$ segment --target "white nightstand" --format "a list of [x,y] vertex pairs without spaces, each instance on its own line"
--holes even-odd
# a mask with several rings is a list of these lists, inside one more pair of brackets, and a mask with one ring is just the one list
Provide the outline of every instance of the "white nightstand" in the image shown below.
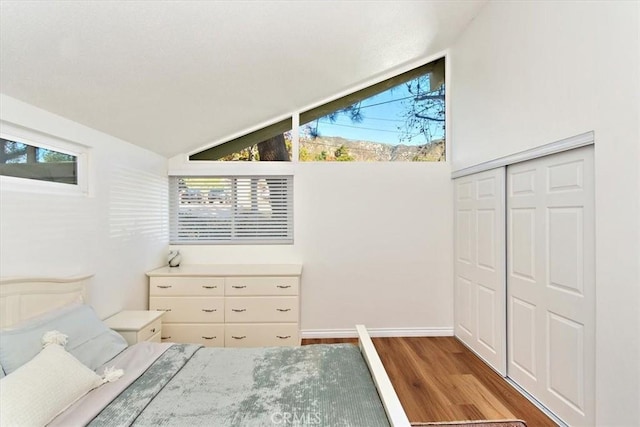
[[161,318],[165,313],[164,311],[126,310],[118,313],[104,321],[109,328],[114,330],[123,336],[129,345],[132,345],[144,341],[161,342],[161,337],[162,323]]

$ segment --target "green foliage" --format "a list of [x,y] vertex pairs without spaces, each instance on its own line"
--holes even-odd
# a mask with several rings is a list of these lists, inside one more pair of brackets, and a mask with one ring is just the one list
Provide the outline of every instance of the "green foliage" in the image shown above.
[[349,154],[348,149],[344,146],[346,145],[341,145],[334,153],[336,162],[337,161],[354,161],[354,157]]
[[[260,161],[260,157],[257,143],[251,146],[234,153],[226,156],[219,159],[221,161]],[[289,131],[284,133],[285,143],[285,147],[289,154],[289,158],[291,158],[292,149],[291,132]]]
[[299,154],[299,160],[302,161],[311,161],[313,160],[313,156],[311,155],[306,147],[302,146],[301,146]]
[[19,142],[4,139],[0,139],[0,163],[62,163],[75,162],[75,156]]
[[226,156],[220,159],[222,161],[259,161],[259,154],[257,149],[257,145],[253,145],[249,147],[234,153]]
[[0,155],[0,163],[25,163],[26,161],[27,145],[22,143],[3,139],[0,139],[1,148]]
[[323,150],[320,154],[316,155],[314,159],[316,161],[326,161],[327,159],[327,152]]
[[49,163],[58,163],[71,162],[75,161],[74,156],[54,151],[48,150],[44,150],[42,157],[42,162]]

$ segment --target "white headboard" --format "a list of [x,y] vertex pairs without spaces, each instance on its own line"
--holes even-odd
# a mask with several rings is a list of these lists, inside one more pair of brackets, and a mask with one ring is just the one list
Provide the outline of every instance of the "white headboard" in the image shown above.
[[0,278],[0,327],[4,328],[59,307],[75,302],[87,303],[87,288],[88,280],[94,275],[88,275],[64,278],[33,277],[15,278]]

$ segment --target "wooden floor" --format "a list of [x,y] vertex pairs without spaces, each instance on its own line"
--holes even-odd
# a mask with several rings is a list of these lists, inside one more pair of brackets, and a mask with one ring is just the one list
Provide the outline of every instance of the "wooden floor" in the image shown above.
[[[525,421],[529,427],[557,426],[557,425],[512,387],[503,379],[456,339],[452,337],[412,338],[373,338],[374,344],[404,408],[411,422],[478,420],[520,419]],[[357,343],[356,339],[304,339],[303,344],[350,342]]]

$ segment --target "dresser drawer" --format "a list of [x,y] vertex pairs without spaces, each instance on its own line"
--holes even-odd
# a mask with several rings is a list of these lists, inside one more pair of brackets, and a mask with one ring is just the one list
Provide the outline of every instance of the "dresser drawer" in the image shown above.
[[161,339],[162,334],[161,331],[158,331],[157,333],[150,337],[150,338],[146,340],[150,342],[160,343],[162,342]]
[[224,325],[220,324],[165,324],[163,325],[162,342],[191,343],[199,344],[210,347],[220,347],[224,346]]
[[150,296],[220,296],[224,295],[224,288],[225,278],[194,277],[150,277],[150,287],[149,292]]
[[298,277],[231,277],[226,279],[225,284],[225,294],[232,296],[275,295],[298,295],[299,281]]
[[163,318],[163,323],[220,323],[224,322],[224,297],[150,297],[149,301],[150,309],[164,311],[167,312]]
[[234,323],[253,322],[298,322],[298,297],[227,297],[225,303],[225,321]]
[[140,342],[147,341],[152,341],[159,342],[162,325],[162,318],[165,313],[160,311],[138,310],[124,310],[110,317],[104,321],[105,325],[114,330],[124,337],[129,345],[133,345]]
[[300,344],[298,326],[297,324],[225,324],[225,347],[258,347],[281,346],[294,346]]
[[160,332],[162,327],[162,321],[160,318],[138,331],[137,334],[137,342],[149,341],[151,337]]

